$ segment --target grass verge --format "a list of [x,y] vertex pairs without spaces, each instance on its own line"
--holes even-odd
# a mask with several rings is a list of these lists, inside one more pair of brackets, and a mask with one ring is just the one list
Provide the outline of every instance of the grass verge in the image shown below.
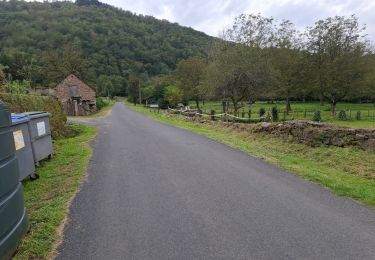
[[276,165],[287,171],[328,188],[336,194],[349,197],[375,208],[375,163],[375,153],[354,148],[325,147],[325,146],[315,148],[302,144],[295,143],[287,139],[264,134],[258,134],[245,131],[239,131],[233,128],[187,121],[183,116],[151,112],[149,109],[126,102],[127,106],[139,112],[141,112],[159,121],[192,131],[224,143],[231,147],[239,149],[252,156],[257,157]]
[[53,145],[54,151],[54,157],[49,161],[43,162],[43,166],[37,169],[37,173],[41,177],[36,181],[24,181],[24,190],[25,204],[28,212],[30,227],[29,232],[21,242],[14,258],[15,260],[24,259],[49,259],[54,244],[59,240],[58,230],[66,215],[70,201],[77,191],[84,176],[87,168],[88,162],[91,156],[91,149],[88,142],[93,139],[97,132],[97,128],[74,124],[70,124],[72,132],[78,133],[76,136],[64,139],[55,140]]

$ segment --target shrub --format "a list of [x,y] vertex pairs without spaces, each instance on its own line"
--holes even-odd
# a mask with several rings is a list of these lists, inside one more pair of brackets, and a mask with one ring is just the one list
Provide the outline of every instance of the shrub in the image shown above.
[[264,118],[265,116],[264,121],[267,122],[271,122],[272,120],[272,114],[268,111],[266,112]]
[[13,113],[20,113],[30,111],[45,111],[51,113],[50,123],[51,125],[51,131],[54,138],[62,136],[65,136],[66,127],[66,123],[67,119],[62,106],[60,102],[53,98],[52,97],[35,95],[30,94],[26,95],[0,94],[0,98],[8,107]]
[[357,119],[355,120],[361,120],[361,111],[357,111],[356,114],[355,118]]
[[340,110],[338,115],[338,119],[342,121],[346,121],[347,119],[347,115],[345,110]]
[[278,110],[276,106],[272,107],[271,114],[272,112],[272,121],[277,122],[279,119],[279,114]]
[[265,107],[264,109],[263,107],[259,109],[259,116],[262,117],[264,116],[266,112]]
[[104,99],[99,97],[100,98],[96,98],[96,102],[97,110],[100,110],[105,107],[109,105],[109,101],[108,101]]
[[321,122],[322,120],[321,116],[321,112],[320,110],[316,110],[314,113],[313,118],[312,120],[316,122]]

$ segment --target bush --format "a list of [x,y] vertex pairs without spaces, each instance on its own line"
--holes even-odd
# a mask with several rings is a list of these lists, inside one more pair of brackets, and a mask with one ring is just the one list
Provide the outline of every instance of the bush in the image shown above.
[[355,120],[361,120],[361,111],[357,111],[356,114],[355,118],[357,119]]
[[266,112],[265,108],[260,108],[259,111],[259,116],[262,117],[264,116]]
[[277,122],[279,119],[279,114],[278,110],[276,106],[272,107],[271,114],[272,112],[272,121]]
[[322,120],[321,116],[321,112],[320,110],[316,110],[314,113],[313,118],[312,120],[316,122],[321,122]]
[[338,115],[338,119],[342,121],[346,121],[347,119],[347,115],[345,110],[340,110]]
[[99,97],[100,98],[96,98],[96,104],[97,110],[100,110],[105,107],[109,105],[109,101],[108,101],[104,99]]
[[51,97],[35,95],[30,94],[26,95],[0,94],[0,98],[8,107],[13,113],[20,113],[30,111],[45,111],[51,113],[50,123],[51,125],[51,130],[53,138],[56,138],[61,136],[65,136],[66,127],[66,123],[67,119],[62,106],[60,102],[55,99]]

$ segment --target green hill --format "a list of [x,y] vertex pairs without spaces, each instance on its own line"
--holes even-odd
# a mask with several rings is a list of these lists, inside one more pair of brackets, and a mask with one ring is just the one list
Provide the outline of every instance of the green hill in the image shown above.
[[0,1],[0,64],[7,66],[6,73],[11,74],[14,79],[31,81],[32,85],[45,87],[52,86],[59,81],[67,74],[73,72],[94,86],[110,82],[108,88],[115,88],[115,92],[124,92],[129,73],[135,73],[147,78],[153,76],[167,73],[175,68],[176,63],[181,59],[197,55],[203,55],[210,43],[212,37],[195,30],[149,16],[138,15],[99,2],[95,0],[80,0],[75,3],[67,2],[45,3],[17,1],[12,0],[8,2]]

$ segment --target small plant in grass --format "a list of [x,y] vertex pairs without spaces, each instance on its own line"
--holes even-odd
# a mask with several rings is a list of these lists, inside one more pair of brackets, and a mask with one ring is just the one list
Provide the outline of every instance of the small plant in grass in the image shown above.
[[312,120],[316,122],[321,122],[322,120],[321,116],[321,112],[320,110],[316,110],[314,113],[313,118]]
[[338,115],[338,119],[342,121],[346,121],[347,119],[347,115],[345,110],[340,110]]
[[271,111],[272,115],[272,121],[277,122],[279,120],[279,116],[277,107],[275,106],[271,108],[273,109]]
[[262,117],[264,116],[266,112],[265,108],[261,107],[259,110],[259,116]]
[[264,121],[267,122],[271,122],[272,120],[272,115],[270,111],[267,111],[264,116]]
[[355,120],[361,120],[361,111],[357,111],[356,114],[355,118],[357,119]]

